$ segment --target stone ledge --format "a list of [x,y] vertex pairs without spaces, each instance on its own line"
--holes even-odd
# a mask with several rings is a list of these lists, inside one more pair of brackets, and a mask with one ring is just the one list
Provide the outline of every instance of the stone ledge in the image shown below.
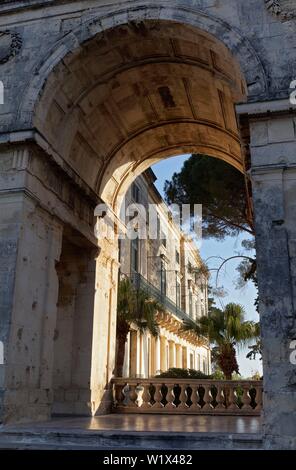
[[209,433],[175,433],[159,432],[155,433],[143,432],[111,431],[92,431],[90,432],[78,430],[50,431],[43,431],[35,432],[28,430],[21,431],[14,430],[8,431],[2,430],[0,433],[0,450],[7,447],[17,449],[24,448],[39,449],[45,447],[64,449],[75,449],[79,448],[92,449],[119,449],[174,450],[229,450],[233,449],[238,450],[259,450],[263,448],[263,443],[262,436],[253,434]]

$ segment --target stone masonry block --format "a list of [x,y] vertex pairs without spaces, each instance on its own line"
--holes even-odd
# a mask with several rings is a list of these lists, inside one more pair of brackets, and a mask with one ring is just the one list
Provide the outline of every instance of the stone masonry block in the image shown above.
[[270,143],[290,141],[295,139],[295,130],[294,126],[293,119],[289,117],[286,118],[271,120],[268,123],[268,138]]

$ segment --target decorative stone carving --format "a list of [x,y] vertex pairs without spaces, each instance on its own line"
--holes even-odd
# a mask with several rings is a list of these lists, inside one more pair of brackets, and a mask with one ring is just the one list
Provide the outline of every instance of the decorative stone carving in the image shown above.
[[267,9],[273,13],[275,15],[279,17],[283,20],[289,20],[293,18],[296,18],[296,9],[295,0],[265,0],[266,5]]
[[0,65],[5,63],[9,61],[10,59],[18,54],[21,48],[22,44],[22,40],[21,36],[17,33],[8,30],[4,31],[0,31]]

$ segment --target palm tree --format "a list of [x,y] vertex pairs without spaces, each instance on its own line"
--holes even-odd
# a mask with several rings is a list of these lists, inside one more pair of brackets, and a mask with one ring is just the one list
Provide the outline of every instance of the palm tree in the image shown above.
[[141,335],[145,331],[149,331],[155,338],[159,333],[159,328],[156,319],[156,313],[165,311],[164,310],[163,306],[158,302],[149,296],[149,293],[142,289],[135,289],[129,278],[124,278],[119,282],[118,291],[117,318],[117,342],[116,365],[116,373],[117,377],[122,377],[125,352],[125,346],[132,324],[136,325],[140,331]]
[[233,303],[228,303],[223,310],[213,307],[209,313],[209,316],[204,316],[198,319],[196,323],[191,320],[186,320],[183,325],[182,329],[186,331],[193,331],[199,336],[207,336],[209,340],[214,346],[212,352],[216,362],[224,374],[227,380],[231,380],[233,372],[239,373],[239,369],[236,356],[236,351],[235,346],[244,346],[252,339],[256,338],[260,335],[258,324],[251,321],[245,321],[245,310],[241,305]]

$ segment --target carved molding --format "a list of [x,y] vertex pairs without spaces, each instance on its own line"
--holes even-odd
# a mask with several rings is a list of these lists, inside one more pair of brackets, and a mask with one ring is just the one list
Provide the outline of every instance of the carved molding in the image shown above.
[[14,57],[18,54],[22,46],[22,39],[19,33],[12,32],[8,30],[0,31],[0,65],[4,64]]
[[282,20],[286,21],[291,19],[296,18],[296,11],[295,0],[265,0],[265,3],[268,10],[273,14],[278,17]]

